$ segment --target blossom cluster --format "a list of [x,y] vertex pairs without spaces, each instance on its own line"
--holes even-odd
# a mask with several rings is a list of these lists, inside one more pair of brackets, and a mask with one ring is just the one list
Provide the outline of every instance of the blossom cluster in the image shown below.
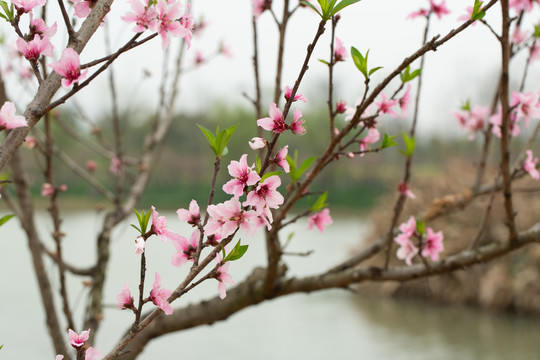
[[432,261],[438,261],[440,252],[444,251],[443,241],[444,237],[442,231],[434,232],[432,228],[428,227],[426,228],[425,232],[420,233],[417,228],[417,223],[415,218],[412,215],[407,222],[400,225],[399,228],[400,233],[393,239],[399,246],[396,254],[397,258],[405,261],[408,266],[412,265],[412,259],[420,252],[419,248],[411,238],[416,238],[419,240],[421,251],[421,256],[425,258],[430,257]]
[[159,34],[162,40],[162,48],[166,49],[170,42],[169,36],[182,37],[186,40],[189,48],[194,27],[194,22],[192,16],[188,14],[189,4],[184,7],[179,0],[159,0],[156,2],[145,0],[131,0],[130,2],[132,11],[124,15],[122,19],[129,23],[135,23],[134,32],[138,33],[143,32],[148,29]]
[[[80,353],[84,354],[84,360],[96,360],[100,359],[102,355],[97,350],[92,347],[87,345],[86,343],[89,338],[90,329],[82,331],[79,333],[76,332],[69,328],[68,332],[70,340],[70,345],[77,350],[78,355]],[[64,356],[60,354],[54,359],[59,360],[63,360]]]

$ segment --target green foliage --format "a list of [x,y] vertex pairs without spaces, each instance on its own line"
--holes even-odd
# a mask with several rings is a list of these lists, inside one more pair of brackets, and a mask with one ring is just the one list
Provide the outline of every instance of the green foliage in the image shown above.
[[534,25],[534,34],[533,34],[535,38],[539,38],[540,36],[540,25]]
[[467,99],[463,105],[461,106],[461,110],[465,111],[469,111],[471,110],[470,101]]
[[315,156],[305,159],[298,168],[298,151],[295,149],[294,158],[292,158],[287,154],[287,162],[289,163],[290,169],[289,175],[293,183],[298,181],[302,175],[316,158]]
[[17,215],[12,214],[8,214],[10,215],[6,215],[1,218],[0,219],[0,226],[4,225],[4,224],[12,218],[16,216]]
[[405,151],[401,151],[399,152],[408,157],[412,155],[414,151],[416,143],[415,144],[415,140],[413,137],[409,137],[404,133],[402,131],[402,136],[404,140],[405,146]]
[[239,260],[246,252],[248,248],[248,245],[241,245],[241,239],[239,239],[239,240],[232,250],[225,257],[225,250],[222,246],[223,259],[222,262],[225,263],[228,261],[232,261]]
[[420,221],[422,222],[417,222],[417,230],[418,232],[421,236],[425,233],[426,229],[426,225],[425,221]]
[[471,20],[481,20],[486,14],[483,10],[482,12],[481,6],[483,5],[483,1],[475,0],[475,2],[473,6],[473,10],[471,16]]
[[328,192],[326,191],[320,195],[314,204],[310,207],[310,211],[315,212],[319,211],[328,206],[328,205],[326,202],[328,196]]
[[348,6],[360,1],[362,0],[343,0],[336,5],[337,0],[317,0],[321,8],[321,12],[312,4],[307,1],[301,1],[301,5],[302,4],[311,8],[321,17],[323,21],[327,21],[343,9]]
[[381,145],[381,149],[399,145],[398,144],[398,143],[393,140],[397,137],[395,136],[388,136],[385,132],[384,137]]
[[421,74],[421,68],[418,69],[413,71],[411,74],[410,69],[410,65],[407,66],[407,67],[400,75],[401,80],[403,84],[412,80]]
[[14,20],[14,6],[12,3],[10,7],[5,1],[0,1],[0,5],[4,11],[4,13],[1,13],[0,11],[0,17],[4,18],[6,21],[10,22]]
[[221,156],[226,155],[228,151],[227,145],[232,135],[236,129],[238,125],[234,125],[226,129],[220,131],[219,125],[217,126],[215,134],[208,129],[201,125],[197,124],[199,128],[203,133],[207,139],[209,144],[217,158],[221,158]]
[[369,48],[367,51],[364,57],[355,47],[351,47],[351,56],[355,65],[364,76],[366,80],[367,81],[368,81],[371,75],[376,71],[382,68],[383,67],[376,67],[370,70],[368,68],[368,62]]
[[141,235],[142,235],[146,234],[149,221],[152,214],[151,210],[145,213],[144,209],[139,213],[135,208],[134,211],[136,214],[138,220],[139,226],[138,228],[136,225],[131,224],[132,227],[139,231]]

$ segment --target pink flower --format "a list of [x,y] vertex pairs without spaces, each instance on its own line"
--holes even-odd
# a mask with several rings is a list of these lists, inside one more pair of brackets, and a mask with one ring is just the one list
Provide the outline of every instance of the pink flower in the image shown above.
[[75,15],[78,17],[83,19],[87,17],[97,2],[97,0],[74,0],[74,7]]
[[253,169],[254,165],[250,166],[247,165],[247,153],[241,156],[240,162],[232,160],[228,168],[229,174],[234,178],[222,186],[223,190],[226,194],[231,194],[237,198],[243,195],[244,189],[247,186],[255,185],[261,178]]
[[394,106],[398,103],[397,102],[396,100],[387,100],[385,95],[384,92],[381,92],[381,98],[382,98],[380,102],[375,102],[379,110],[382,114],[388,114],[394,117],[398,116],[392,108]]
[[371,144],[376,143],[380,138],[380,132],[375,128],[370,128],[367,135],[360,141],[360,151],[363,153],[359,156],[364,156],[363,152],[365,152],[369,149],[368,145]]
[[42,185],[41,196],[46,197],[52,197],[55,192],[55,190],[53,186],[49,183],[45,183]]
[[88,69],[81,73],[79,54],[71,48],[66,48],[63,52],[59,62],[51,63],[48,65],[53,68],[55,72],[63,76],[62,82],[62,86],[66,88],[70,87],[72,83],[77,83],[84,79],[88,73]]
[[25,13],[26,13],[30,12],[33,8],[37,6],[41,6],[45,5],[46,1],[47,0],[14,0],[10,1],[15,5],[15,7],[19,9],[23,9]]
[[289,128],[293,134],[298,135],[304,135],[306,132],[306,128],[302,125],[306,122],[301,118],[302,116],[301,112],[295,108],[294,113],[294,118],[292,123],[289,127]]
[[511,37],[511,42],[513,42],[515,44],[519,44],[526,40],[528,36],[529,36],[527,31],[523,30],[523,32],[519,26],[516,26],[513,33]]
[[168,2],[165,0],[157,0],[158,16],[158,32],[161,36],[163,49],[167,48],[169,44],[169,35],[180,37],[184,37],[188,43],[191,38],[191,34],[193,26],[193,22],[184,20],[183,24],[176,20],[180,17],[181,11],[181,2],[172,0]]
[[347,52],[345,47],[342,41],[337,37],[335,38],[334,55],[334,62],[344,61],[347,55]]
[[283,168],[286,173],[290,173],[290,168],[289,164],[287,160],[288,149],[288,145],[287,145],[281,149],[275,157],[273,161],[275,163],[279,166]]
[[156,235],[166,244],[167,238],[172,240],[180,236],[168,230],[167,225],[166,218],[163,216],[159,216],[159,213],[156,211],[154,206],[151,206],[152,212],[152,228]]
[[[288,86],[286,86],[284,90],[284,96],[287,102],[290,98],[292,94],[292,88],[291,88]],[[307,99],[301,94],[296,93],[293,99],[293,102],[300,100],[300,101],[307,102]]]
[[[226,288],[225,283],[232,284],[234,284],[234,282],[231,275],[227,273],[229,266],[230,262],[227,262],[216,270],[216,274],[214,277],[218,282],[218,290],[220,298],[223,299],[226,297]],[[219,262],[222,260],[217,258],[215,259]]]
[[537,95],[531,92],[529,93],[521,93],[513,92],[511,95],[511,102],[510,106],[514,108],[515,107],[517,111],[518,120],[523,118],[525,123],[525,127],[528,127],[531,116],[535,118],[540,117],[540,103]]
[[416,232],[417,228],[416,220],[415,219],[412,215],[406,223],[402,223],[399,227],[399,229],[404,236],[408,238],[411,236]]
[[252,0],[253,9],[252,13],[255,18],[258,18],[259,15],[266,10],[271,9],[272,4],[272,0]]
[[177,212],[176,212],[180,220],[184,221],[193,226],[197,226],[199,223],[201,219],[200,213],[200,209],[196,200],[192,199],[189,206],[189,211],[184,209],[178,209]]
[[283,204],[284,200],[283,196],[276,189],[281,185],[281,181],[280,177],[276,175],[272,175],[266,179],[261,183],[259,183],[256,189],[248,193],[247,200],[242,204],[245,206],[253,206],[259,210],[265,208],[265,207],[277,209],[279,205]]
[[[472,16],[473,7],[472,6],[468,6],[465,10],[466,12],[465,14],[460,16],[457,20],[459,21],[463,21],[464,22],[470,20]],[[472,25],[474,25],[477,23],[475,22],[474,21]]]
[[7,129],[11,129],[15,128],[29,126],[24,116],[18,115],[15,114],[16,109],[14,104],[12,102],[6,101],[0,109],[0,130]]
[[30,61],[37,61],[42,54],[46,56],[52,57],[52,48],[48,39],[44,38],[42,39],[37,33],[31,41],[27,42],[21,38],[16,39],[16,44],[18,49],[24,57]]
[[97,168],[97,163],[93,160],[88,160],[86,163],[86,167],[89,172],[94,172]]
[[170,315],[174,312],[167,300],[171,294],[171,290],[164,289],[160,289],[161,287],[161,280],[160,276],[156,271],[155,276],[155,281],[153,285],[153,288],[150,294],[150,297],[153,303],[165,312],[166,315]]
[[400,193],[410,198],[410,199],[414,199],[416,198],[415,194],[411,191],[407,184],[403,182],[402,182],[398,184],[398,189]]
[[56,356],[55,360],[63,360],[64,358],[64,356],[62,355],[56,355]]
[[85,360],[99,360],[100,357],[101,359],[101,353],[93,348],[94,347],[88,347],[85,351]]
[[79,334],[74,331],[70,328],[68,331],[70,339],[70,344],[75,348],[80,348],[86,344],[84,343],[88,340],[89,336],[90,329],[83,331]]
[[425,9],[422,8],[407,15],[406,19],[414,19],[421,16],[423,17],[427,17],[429,14],[429,10]]
[[185,237],[181,236],[178,238],[172,241],[177,251],[172,258],[172,265],[178,267],[182,266],[186,262],[194,260],[194,256],[197,250],[199,242],[200,237],[200,233],[199,229],[195,229],[192,234],[189,241]]
[[157,26],[158,23],[157,20],[158,13],[154,6],[148,6],[148,0],[144,0],[141,2],[138,0],[130,0],[131,8],[134,12],[129,12],[120,18],[128,23],[133,22],[137,25],[133,28],[133,31],[138,33],[143,32],[147,29],[154,30]]
[[36,147],[37,145],[37,140],[32,136],[27,136],[24,141],[24,146],[29,149],[32,149]]
[[347,106],[345,101],[341,100],[336,103],[336,113],[338,114],[345,113],[347,109]]
[[257,137],[253,137],[249,142],[249,146],[254,150],[260,149],[265,147],[266,145],[266,140],[263,138]]
[[204,228],[206,235],[215,234],[219,234],[223,239],[234,233],[238,228],[249,236],[253,235],[256,229],[252,225],[252,220],[260,214],[252,210],[243,210],[239,199],[233,197],[232,199],[220,204],[208,206],[207,211],[210,215],[210,219]]
[[524,170],[530,174],[533,179],[538,180],[540,177],[538,170],[536,169],[536,165],[538,161],[538,157],[533,158],[533,154],[531,150],[527,150],[526,152],[527,156],[526,160],[524,162],[523,166]]
[[278,109],[276,103],[271,103],[269,113],[270,117],[262,118],[257,121],[257,125],[261,127],[266,130],[281,134],[286,130],[286,125],[284,121],[283,115],[280,109]]
[[138,236],[135,241],[135,255],[140,255],[144,252],[145,246],[145,241],[143,237],[142,236]]
[[412,258],[417,254],[419,250],[405,234],[400,234],[393,240],[400,245],[396,253],[396,257],[401,260],[405,260],[407,265],[412,265]]
[[202,64],[206,61],[202,52],[198,50],[195,52],[195,56],[194,61],[195,66],[198,66]]
[[120,294],[117,295],[117,308],[121,310],[128,309],[134,309],[134,299],[130,292],[128,283],[126,283],[122,289]]
[[439,257],[439,253],[444,250],[443,241],[443,236],[442,231],[435,233],[429,226],[426,230],[426,238],[424,243],[424,247],[421,253],[422,256],[425,257],[429,256],[433,261],[438,261]]
[[532,10],[533,2],[533,1],[537,1],[535,0],[510,0],[509,3],[509,8],[513,9],[518,13],[522,11],[523,11],[527,12]]
[[409,84],[408,83],[405,91],[403,95],[398,101],[401,111],[401,117],[403,118],[407,118],[408,116],[408,106],[411,100],[410,89],[411,91],[411,85]]
[[325,226],[327,226],[333,223],[333,221],[329,213],[329,210],[330,209],[326,208],[320,212],[317,213],[310,216],[309,219],[308,230],[312,229],[314,225],[318,228],[321,233],[325,232],[324,231]]
[[447,0],[442,0],[441,4],[437,4],[433,1],[435,0],[430,0],[431,10],[440,20],[442,16],[450,13],[450,11],[447,7],[445,1]]
[[109,167],[109,171],[115,175],[118,175],[121,167],[121,162],[119,158],[115,156],[111,160],[110,166]]

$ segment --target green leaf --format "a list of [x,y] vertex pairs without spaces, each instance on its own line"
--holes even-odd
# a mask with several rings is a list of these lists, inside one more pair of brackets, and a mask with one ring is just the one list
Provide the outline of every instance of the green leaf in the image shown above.
[[402,131],[402,136],[404,140],[406,149],[405,151],[401,151],[401,153],[408,157],[412,155],[414,151],[415,147],[415,139],[411,137],[409,137],[404,133]]
[[367,71],[367,56],[369,52],[369,49],[365,58],[355,47],[351,47],[351,56],[355,65],[358,69],[365,77],[367,80],[369,77]]
[[311,8],[322,18],[323,16],[316,7],[309,2],[307,1],[301,1],[300,3]]
[[470,102],[468,98],[462,106],[461,105],[461,110],[466,111],[470,111],[471,109]]
[[401,80],[403,84],[404,84],[412,80],[421,74],[421,69],[414,70],[411,74],[410,69],[410,65],[407,66],[407,67],[400,75]]
[[310,211],[316,212],[328,206],[328,205],[326,202],[328,196],[328,192],[326,190],[324,193],[320,195],[315,203],[310,207]]
[[326,61],[322,59],[319,59],[317,60],[326,65],[328,65],[330,64]]
[[300,166],[300,167],[297,166],[298,160],[297,161],[298,155],[298,151],[296,150],[294,155],[294,159],[287,155],[287,161],[289,164],[290,168],[289,175],[293,183],[297,182],[303,174],[316,158],[317,157],[310,157],[304,160]]
[[277,171],[273,172],[269,172],[263,175],[260,181],[260,183],[265,182],[263,181],[270,177],[276,175],[278,176],[282,174],[284,172],[282,171]]
[[480,20],[485,16],[485,12],[483,11],[482,11],[481,7],[483,3],[483,1],[475,0],[475,2],[473,6],[473,10],[471,14],[471,20],[477,21],[475,20]]
[[539,25],[535,25],[534,28],[534,37],[536,38],[540,37],[540,27]]
[[143,233],[136,225],[132,224],[129,225],[136,229],[139,233],[141,233],[142,236],[143,234]]
[[219,126],[216,130],[216,134],[217,134],[215,142],[216,146],[217,151],[218,149],[219,156],[226,155],[228,152],[227,145],[231,137],[238,126],[239,125],[234,125],[230,127],[221,131],[219,131]]
[[1,226],[11,219],[17,215],[11,214],[7,215],[6,215],[1,218],[0,219],[0,226]]
[[[4,1],[0,1],[0,5],[3,9],[5,13],[5,16],[6,20],[10,21],[14,19],[13,13],[13,9],[10,10],[10,8],[6,2]],[[13,7],[13,6],[14,5],[10,6]]]
[[235,246],[223,260],[223,264],[224,263],[228,261],[234,261],[239,259],[244,255],[248,248],[248,245],[241,245],[241,240],[239,240]]
[[0,345],[0,349],[4,348],[3,347],[3,345]]
[[257,154],[256,157],[256,167],[257,173],[260,173],[262,165],[261,164],[261,160],[258,156]]
[[398,144],[398,143],[393,140],[397,137],[395,136],[388,136],[385,132],[384,137],[381,145],[381,149],[399,145]]
[[421,236],[422,235],[425,233],[426,229],[426,225],[425,221],[420,221],[422,222],[417,222],[417,230]]
[[374,72],[384,67],[376,67],[374,68],[369,71],[369,75],[373,74]]
[[362,0],[343,0],[338,4],[331,10],[330,17],[333,16],[346,7],[353,4],[358,2]]
[[196,124],[203,133],[207,139],[210,146],[214,152],[216,156],[218,156],[218,152],[216,148],[216,138],[214,134],[208,129],[201,125],[197,124]]

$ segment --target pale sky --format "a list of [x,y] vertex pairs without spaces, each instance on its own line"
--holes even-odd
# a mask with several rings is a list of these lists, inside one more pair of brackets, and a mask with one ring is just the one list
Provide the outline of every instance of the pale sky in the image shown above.
[[[234,58],[218,57],[185,75],[183,79],[178,110],[207,109],[208,104],[216,101],[250,106],[241,93],[254,94],[252,55],[251,0],[194,0],[193,10],[196,20],[202,13],[208,25],[199,37],[194,38],[185,63],[191,69],[197,50],[206,55],[214,52],[221,40],[229,46]],[[428,53],[424,74],[425,78],[420,116],[420,130],[438,134],[461,133],[450,114],[468,97],[473,103],[491,97],[491,89],[481,91],[482,87],[493,84],[498,70],[499,44],[485,26],[478,24],[460,35],[435,53]],[[425,21],[421,18],[410,20],[405,19],[409,13],[427,5],[429,0],[364,0],[345,9],[336,32],[348,50],[353,45],[363,53],[370,48],[369,67],[384,66],[372,78],[372,87],[406,57],[420,47]],[[162,55],[160,39],[156,38],[149,43],[121,57],[114,66],[119,85],[121,105],[124,109],[142,105],[154,108],[161,71]],[[311,9],[300,9],[293,15],[288,31],[285,54],[285,66],[282,87],[293,84],[300,69],[307,45],[314,36],[319,18]],[[263,103],[265,110],[271,100],[277,44],[276,26],[269,12],[264,12],[259,19],[260,64],[264,93]],[[310,101],[300,109],[307,112],[309,105],[326,101],[327,69],[316,59],[328,59],[330,26],[316,48],[300,92],[305,94]],[[335,67],[335,94],[352,106],[363,90],[363,77],[355,68],[349,56],[346,62]],[[102,76],[92,88],[84,89],[76,98],[87,106],[91,115],[99,115],[109,107],[108,93],[105,87],[107,76]],[[118,19],[130,9],[125,0],[116,0],[106,20],[111,22],[113,47],[119,46],[132,36],[131,26]],[[456,19],[465,13],[465,8],[473,4],[474,0],[452,0],[446,2],[452,12],[441,20],[433,18],[430,35],[444,34],[461,23]],[[82,63],[104,55],[104,29],[100,29],[81,57]],[[485,18],[498,29],[500,8],[496,4]],[[57,54],[66,40],[59,25]],[[152,75],[149,79],[142,81],[143,70],[148,70]],[[391,93],[399,84],[395,81],[386,92]],[[281,1],[274,1],[279,17]],[[177,52],[177,46],[171,45],[171,55]],[[533,71],[533,80],[538,81],[538,72]],[[516,65],[522,64],[524,60],[517,59]],[[521,77],[521,72],[516,72],[515,77]]]

